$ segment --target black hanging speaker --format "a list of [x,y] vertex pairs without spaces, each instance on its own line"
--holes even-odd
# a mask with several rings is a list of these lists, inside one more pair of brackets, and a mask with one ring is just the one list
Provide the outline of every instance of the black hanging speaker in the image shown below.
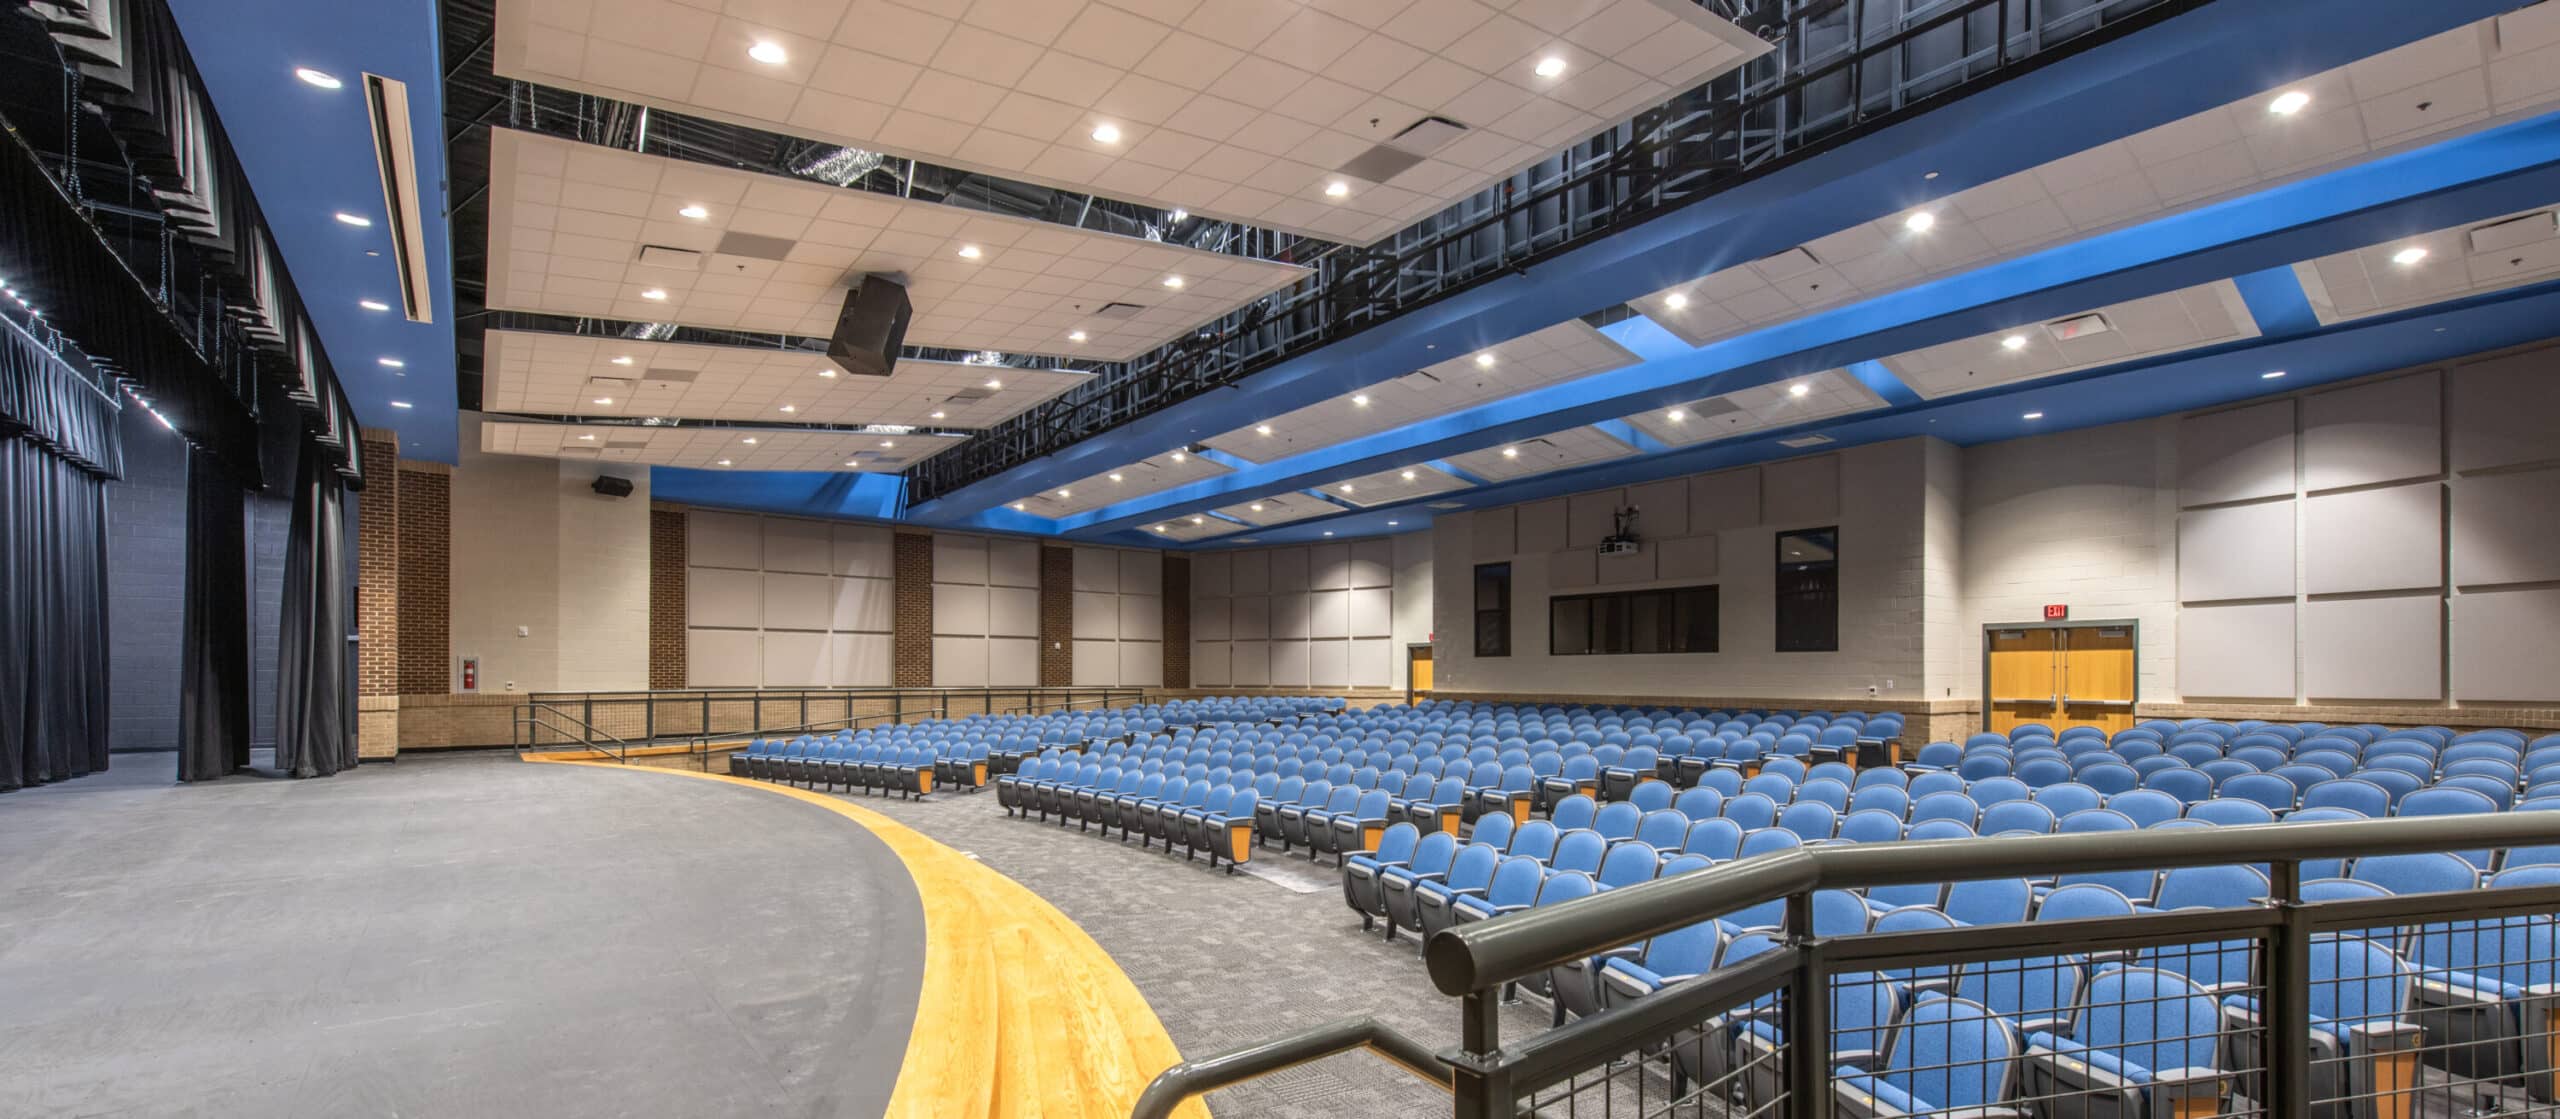
[[891,374],[912,316],[912,307],[904,285],[877,275],[868,275],[848,293],[829,347],[827,355],[851,375],[886,377]]
[[593,492],[606,497],[616,498],[627,497],[634,491],[633,483],[627,478],[601,474],[592,484]]

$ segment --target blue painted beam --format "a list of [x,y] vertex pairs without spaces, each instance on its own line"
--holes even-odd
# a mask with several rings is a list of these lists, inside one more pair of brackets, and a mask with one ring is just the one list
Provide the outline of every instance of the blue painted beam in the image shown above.
[[2262,333],[2270,335],[2302,334],[2318,330],[2321,325],[2296,272],[2288,265],[2234,277],[2234,281],[2252,318]]
[[1190,500],[1227,501],[1410,464],[1999,330],[2537,205],[2560,195],[2560,114],[2552,114],[2347,168],[1791,321],[1673,357],[1597,374],[1062,520],[1062,532],[1123,527],[1129,520],[1163,516]]
[[2392,0],[2254,0],[2203,6],[2152,28],[1968,94],[1918,121],[1880,131],[1508,276],[1496,279],[1245,379],[1237,391],[1206,394],[915,508],[915,520],[958,525],[1006,500],[1143,456],[1134,450],[1192,442],[1420,368],[1432,361],[1628,300],[1994,179],[2504,11],[2508,0],[2446,0],[2421,6]]

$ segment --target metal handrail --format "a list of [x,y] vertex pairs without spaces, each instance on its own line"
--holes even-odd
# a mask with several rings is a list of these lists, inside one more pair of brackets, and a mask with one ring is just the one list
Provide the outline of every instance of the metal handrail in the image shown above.
[[[997,714],[1023,714],[1056,710],[1073,710],[1075,704],[1096,701],[1070,698],[1063,700],[1038,704],[1030,704],[1000,709]],[[1106,709],[1112,701],[1112,693],[1107,688],[1100,702]],[[1143,695],[1143,690],[1136,694]]]
[[2560,843],[2560,813],[2520,812],[2494,814],[2017,837],[1980,841],[1913,841],[1797,848],[1753,857],[1703,873],[1663,878],[1576,901],[1440,931],[1425,947],[1427,970],[1437,990],[1454,997],[1482,991],[1603,950],[1690,926],[1702,918],[1819,890],[1992,878],[2047,877],[2060,873],[2260,863],[2297,865],[2306,860]]
[[[516,706],[515,728],[524,732],[515,750],[520,759],[526,750],[539,745],[533,741],[532,729],[548,729],[558,733],[576,735],[577,745],[588,750],[608,752],[618,763],[628,764],[629,743],[552,704],[535,701],[530,701]],[[545,727],[538,717],[544,711],[575,725],[576,730],[558,726]],[[602,736],[613,744],[614,749],[610,750],[594,740],[594,736]]]
[[931,708],[834,717],[794,726],[761,728],[745,731],[705,732],[692,737],[689,753],[706,769],[710,742],[715,739],[770,737],[774,735],[805,733],[819,729],[852,729],[867,720],[895,720],[902,724],[911,716],[947,717],[947,707],[937,706]]
[[1209,1057],[1179,1063],[1151,1080],[1132,1110],[1132,1119],[1169,1119],[1181,1104],[1196,1096],[1338,1054],[1365,1049],[1445,1091],[1452,1089],[1452,1067],[1419,1042],[1369,1017],[1347,1018]]

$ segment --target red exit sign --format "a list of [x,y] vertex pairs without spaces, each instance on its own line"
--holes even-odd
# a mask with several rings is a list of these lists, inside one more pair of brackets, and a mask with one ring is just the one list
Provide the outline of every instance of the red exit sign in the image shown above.
[[2054,621],[2065,620],[2068,615],[2068,607],[2064,604],[2048,604],[2043,607],[2043,616],[2045,620]]

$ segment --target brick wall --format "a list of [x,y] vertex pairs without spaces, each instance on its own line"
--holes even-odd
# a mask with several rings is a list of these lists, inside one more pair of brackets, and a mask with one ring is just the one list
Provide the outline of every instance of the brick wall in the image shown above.
[[399,695],[402,651],[399,642],[400,588],[400,472],[397,467],[397,432],[368,430],[361,433],[359,455],[367,487],[356,496],[358,536],[356,594],[358,643],[357,683],[359,696]]
[[1041,550],[1040,587],[1040,682],[1042,686],[1060,687],[1071,685],[1073,666],[1073,548],[1044,546]]
[[1163,653],[1162,686],[1168,688],[1189,688],[1191,679],[1191,562],[1188,556],[1167,553],[1162,560],[1162,645]]
[[900,531],[894,534],[894,561],[893,687],[930,687],[933,683],[932,617],[933,613],[933,540],[929,533]]
[[687,641],[687,610],[688,514],[682,507],[652,506],[650,518],[649,684],[652,689],[680,689],[688,686]]
[[439,463],[402,463],[399,470],[399,522],[398,695],[442,695],[449,690],[451,680],[449,594],[449,468]]

